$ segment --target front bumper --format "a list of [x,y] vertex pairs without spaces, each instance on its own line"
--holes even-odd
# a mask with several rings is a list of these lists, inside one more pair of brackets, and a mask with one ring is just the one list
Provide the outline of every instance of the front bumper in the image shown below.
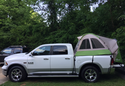
[[7,66],[3,66],[2,69],[2,71],[3,75],[7,76]]

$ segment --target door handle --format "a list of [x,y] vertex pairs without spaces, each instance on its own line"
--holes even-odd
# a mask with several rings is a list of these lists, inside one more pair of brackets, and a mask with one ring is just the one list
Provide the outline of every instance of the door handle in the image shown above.
[[50,60],[48,58],[44,58],[44,60]]
[[70,60],[70,58],[65,58],[66,60]]

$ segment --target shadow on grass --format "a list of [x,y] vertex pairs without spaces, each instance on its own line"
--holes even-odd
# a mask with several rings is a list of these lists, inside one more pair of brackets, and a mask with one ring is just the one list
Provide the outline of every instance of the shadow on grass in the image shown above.
[[25,81],[32,82],[68,82],[81,81],[79,78],[73,77],[45,77],[47,78],[43,77],[45,78],[27,78],[27,80]]

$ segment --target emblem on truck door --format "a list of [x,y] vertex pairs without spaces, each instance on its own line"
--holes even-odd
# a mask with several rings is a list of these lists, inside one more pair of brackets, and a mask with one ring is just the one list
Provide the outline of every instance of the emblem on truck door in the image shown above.
[[28,64],[35,64],[32,62],[28,62]]

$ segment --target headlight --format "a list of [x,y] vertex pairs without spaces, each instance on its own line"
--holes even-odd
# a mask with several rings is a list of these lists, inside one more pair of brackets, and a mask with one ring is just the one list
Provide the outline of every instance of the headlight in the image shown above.
[[4,60],[4,65],[7,66],[9,64],[5,61]]

